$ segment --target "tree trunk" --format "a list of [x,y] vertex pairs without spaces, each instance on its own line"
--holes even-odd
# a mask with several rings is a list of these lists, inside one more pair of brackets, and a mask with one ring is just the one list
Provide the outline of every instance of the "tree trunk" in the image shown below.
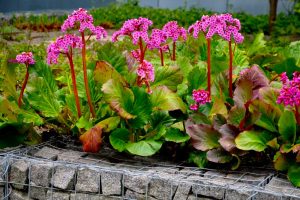
[[276,21],[277,11],[278,0],[269,0],[270,9],[269,12],[269,34],[273,33],[272,32],[275,21]]

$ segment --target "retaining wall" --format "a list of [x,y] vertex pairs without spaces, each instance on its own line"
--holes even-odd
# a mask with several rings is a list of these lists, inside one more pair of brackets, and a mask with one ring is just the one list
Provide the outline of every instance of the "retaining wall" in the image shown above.
[[33,148],[26,148],[21,150],[0,154],[1,165],[0,194],[0,198],[15,200],[32,199],[45,200],[43,199],[68,200],[100,200],[105,199],[109,200],[122,199],[152,200],[159,199],[165,200],[169,199],[180,200],[213,199],[227,199],[231,200],[254,199],[274,200],[278,199],[300,199],[300,190],[295,188],[285,179],[279,177],[272,171],[264,169],[250,170],[242,169],[239,171],[221,171],[206,169],[201,170],[197,168],[158,162],[146,162],[134,160],[128,161],[121,160],[114,163],[98,155],[89,155],[81,152],[57,148],[52,146],[40,146]]

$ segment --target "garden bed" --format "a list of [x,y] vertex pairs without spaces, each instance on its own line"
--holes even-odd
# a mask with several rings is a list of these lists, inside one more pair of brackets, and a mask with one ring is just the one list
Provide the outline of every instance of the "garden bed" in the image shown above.
[[8,196],[11,200],[28,199],[135,199],[141,200],[144,199],[174,199],[178,200],[183,199],[263,199],[298,199],[300,196],[300,189],[296,189],[286,180],[269,168],[260,168],[242,167],[237,171],[227,171],[211,169],[201,169],[193,167],[188,167],[183,163],[164,162],[151,158],[143,159],[137,156],[133,159],[125,158],[116,153],[110,152],[104,150],[101,154],[89,154],[74,150],[70,150],[70,145],[59,142],[48,142],[36,146],[21,148],[1,154],[2,175],[1,185],[2,189],[0,194],[2,198]]

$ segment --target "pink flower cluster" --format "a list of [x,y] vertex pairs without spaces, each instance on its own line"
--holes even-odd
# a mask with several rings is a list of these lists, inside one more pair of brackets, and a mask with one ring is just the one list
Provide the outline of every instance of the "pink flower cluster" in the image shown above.
[[94,26],[93,23],[93,17],[89,14],[88,14],[87,10],[83,9],[84,8],[79,8],[79,9],[75,11],[70,15],[68,17],[63,24],[61,28],[61,30],[64,32],[68,30],[66,29],[72,29],[78,22],[79,24],[79,32],[83,32],[87,29],[91,31],[95,36],[96,34],[96,38],[99,39],[102,37],[106,37],[107,35],[107,33],[103,27],[99,26]]
[[195,102],[195,104],[192,104],[190,107],[191,110],[198,110],[200,104],[201,105],[205,104],[209,102],[210,102],[209,92],[205,90],[193,90],[192,97],[193,95],[193,99]]
[[283,84],[282,90],[281,88],[280,93],[280,94],[277,100],[277,103],[282,103],[286,106],[290,105],[291,106],[300,106],[300,72],[294,72],[293,75],[293,79],[291,80],[289,80],[285,72],[281,74],[281,80]]
[[22,63],[27,65],[31,64],[29,65],[35,64],[35,59],[34,61],[32,52],[22,52],[22,53],[17,55],[16,58],[16,62],[21,64]]
[[180,37],[184,39],[182,40],[186,40],[187,38],[187,34],[186,30],[182,27],[180,27],[177,23],[177,21],[171,21],[164,25],[164,26],[162,30],[167,33],[168,38],[172,38],[173,42],[176,42]]
[[153,28],[152,33],[147,44],[147,46],[150,50],[163,48],[164,51],[168,50],[166,48],[167,45],[164,45],[168,37],[167,33],[165,31],[158,29],[154,29]]
[[71,34],[67,34],[65,35],[60,37],[55,41],[48,46],[47,51],[47,63],[50,64],[57,64],[57,60],[59,56],[59,54],[68,54],[71,47],[72,48],[82,48],[82,43],[81,38],[75,35]]
[[155,78],[154,71],[154,69],[151,63],[145,60],[143,60],[143,61],[139,66],[137,70],[137,74],[140,78],[141,80],[145,80],[143,81],[150,83],[148,82],[153,82]]
[[197,38],[199,33],[203,31],[206,35],[206,38],[209,39],[213,37],[214,35],[218,35],[224,39],[228,41],[232,40],[232,37],[236,43],[242,43],[244,39],[243,35],[239,32],[241,29],[241,25],[239,20],[235,18],[233,18],[231,14],[227,13],[228,14],[213,15],[211,16],[203,15],[200,21],[198,21],[189,27],[188,32],[191,33],[193,32],[193,37]]
[[148,32],[147,34],[148,29],[153,23],[152,21],[146,18],[140,17],[137,19],[132,19],[125,21],[121,29],[115,32],[112,37],[112,41],[115,42],[117,41],[119,36],[129,36],[133,39],[133,44],[137,45],[139,38],[141,38],[146,42],[148,42]]

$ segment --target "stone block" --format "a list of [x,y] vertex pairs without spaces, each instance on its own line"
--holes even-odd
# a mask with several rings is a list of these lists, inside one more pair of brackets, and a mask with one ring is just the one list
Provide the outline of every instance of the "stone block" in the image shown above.
[[65,190],[72,190],[74,189],[74,185],[75,173],[76,173],[75,169],[71,168],[72,167],[58,166],[56,169],[54,174],[52,178],[52,185],[57,188],[59,188]]
[[228,184],[228,180],[223,179],[219,178],[211,178],[213,179],[208,178],[204,178],[200,176],[192,176],[188,177],[188,180],[192,180],[194,182],[192,186],[192,192],[197,195],[201,195],[209,197],[213,197],[217,199],[223,199],[225,194],[226,188]]
[[33,164],[31,167],[31,174],[30,180],[37,186],[39,186],[48,187],[51,181],[52,174],[54,173],[54,166],[50,163],[41,163],[39,164]]
[[238,180],[238,182],[254,185],[257,185],[265,180],[266,176],[260,175],[244,174],[246,175],[240,174],[229,174],[225,177],[228,179],[232,181],[232,182]]
[[10,174],[9,178],[10,182],[13,182],[13,187],[19,189],[25,189],[26,187],[25,183],[26,184],[28,184],[28,173],[30,164],[27,161],[23,160],[19,160],[17,161],[12,163],[11,165]]
[[141,194],[127,189],[125,194],[125,198],[128,199],[140,200],[144,200],[146,199],[146,195],[145,194]]
[[183,183],[179,184],[174,197],[173,199],[176,200],[186,200],[188,197],[191,190],[191,184],[187,183]]
[[82,168],[78,170],[77,175],[76,191],[79,192],[85,192],[98,193],[100,188],[100,173],[92,169],[86,168]]
[[102,173],[101,171],[101,180],[102,194],[107,195],[121,195],[122,189],[122,185],[121,180],[122,182],[122,174],[115,172],[107,172],[103,171]]
[[60,151],[56,149],[48,147],[43,147],[43,148],[36,152],[34,155],[36,157],[42,158],[50,160],[56,160],[58,156],[60,153]]
[[89,200],[89,194],[78,193],[74,194],[76,193],[72,193],[70,196],[70,200]]
[[47,200],[69,200],[70,198],[70,194],[61,192],[59,192],[48,190],[47,193]]
[[250,195],[251,197],[253,193],[254,195],[254,190],[253,186],[244,183],[240,183],[238,182],[229,186],[225,194],[225,199],[228,200],[234,199],[235,200],[240,200],[249,199]]
[[173,182],[172,179],[175,177],[165,174],[160,174],[160,176],[158,177],[153,177],[150,181],[149,185],[149,189],[148,194],[158,199],[172,199],[176,191],[178,184]]
[[69,162],[76,162],[81,159],[84,155],[88,155],[86,153],[82,152],[68,150],[68,151],[61,152],[58,156],[57,160]]
[[127,188],[135,192],[145,194],[146,192],[147,186],[150,179],[147,175],[143,175],[139,174],[140,175],[124,175],[124,184],[125,188]]
[[44,189],[46,188],[40,186],[40,187],[37,186],[33,183],[30,184],[29,192],[30,198],[40,200],[46,200],[46,197],[47,189]]
[[272,178],[270,182],[266,185],[264,190],[259,191],[257,195],[255,195],[256,200],[257,199],[272,200],[289,200],[294,198],[289,196],[296,196],[300,198],[300,190],[295,188],[288,180],[280,178],[275,177],[273,178]]
[[22,191],[13,190],[12,191],[9,197],[10,200],[29,200],[28,195],[28,193],[20,192]]

